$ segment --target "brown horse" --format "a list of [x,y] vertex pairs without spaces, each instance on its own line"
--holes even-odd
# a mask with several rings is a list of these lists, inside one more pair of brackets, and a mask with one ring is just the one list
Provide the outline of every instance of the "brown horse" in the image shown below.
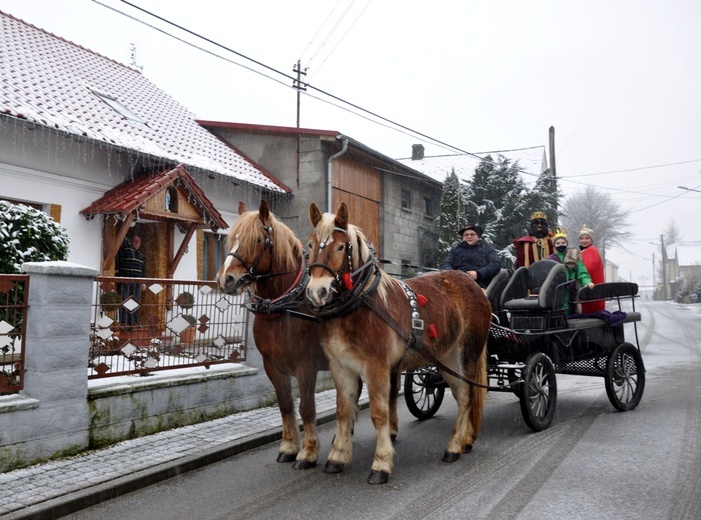
[[[295,462],[293,468],[308,469],[315,466],[318,458],[319,444],[316,427],[315,388],[318,371],[329,369],[327,359],[320,344],[319,327],[315,321],[291,315],[303,300],[304,284],[306,280],[306,263],[302,245],[290,229],[274,217],[266,201],[262,199],[258,211],[247,212],[244,203],[239,204],[239,217],[228,236],[227,247],[229,252],[217,275],[217,281],[222,291],[231,294],[241,294],[245,289],[251,292],[249,307],[255,314],[253,333],[255,343],[262,356],[266,374],[274,386],[282,419],[283,434],[277,462]],[[300,436],[295,411],[290,378],[295,377],[298,383],[300,398],[299,412],[303,423],[304,440],[300,451]]]
[[[491,307],[483,291],[464,273],[457,271],[435,272],[410,279],[403,285],[379,269],[374,261],[373,253],[360,229],[350,224],[348,207],[342,202],[336,214],[322,214],[315,204],[310,205],[309,218],[314,230],[310,238],[310,278],[306,291],[307,297],[322,317],[321,343],[328,357],[337,392],[337,429],[324,472],[339,473],[352,458],[351,432],[357,415],[355,379],[362,374],[368,387],[371,418],[376,431],[376,450],[368,482],[372,484],[386,483],[393,468],[394,450],[391,442],[390,377],[391,371],[410,369],[431,363],[419,352],[421,346],[434,357],[458,404],[457,419],[443,458],[447,462],[454,462],[464,452],[469,452],[479,432],[485,395],[486,373],[486,345],[491,318]],[[469,385],[463,378],[476,383]]]

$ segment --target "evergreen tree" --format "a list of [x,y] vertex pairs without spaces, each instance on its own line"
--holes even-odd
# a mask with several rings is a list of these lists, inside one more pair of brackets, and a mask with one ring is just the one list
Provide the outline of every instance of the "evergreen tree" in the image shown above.
[[447,255],[452,245],[458,240],[457,231],[467,223],[464,213],[465,202],[463,198],[459,180],[453,169],[444,182],[441,200],[441,208],[439,228],[438,254],[441,258],[441,262]]

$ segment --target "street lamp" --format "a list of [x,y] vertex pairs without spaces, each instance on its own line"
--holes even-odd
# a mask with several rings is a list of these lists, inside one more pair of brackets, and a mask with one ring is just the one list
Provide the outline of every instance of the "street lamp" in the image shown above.
[[696,189],[692,188],[690,188],[683,186],[677,186],[677,188],[682,189],[688,191],[696,192],[701,193],[701,190]]

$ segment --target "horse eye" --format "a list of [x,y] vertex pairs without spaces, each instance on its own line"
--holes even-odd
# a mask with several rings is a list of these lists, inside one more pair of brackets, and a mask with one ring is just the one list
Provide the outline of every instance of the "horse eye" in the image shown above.
[[313,246],[311,242],[309,242],[307,246],[309,250],[312,250]]
[[257,242],[259,245],[262,241],[262,238],[260,237],[258,237]]
[[338,251],[342,251],[344,249],[345,245],[344,244],[340,244],[337,250]]

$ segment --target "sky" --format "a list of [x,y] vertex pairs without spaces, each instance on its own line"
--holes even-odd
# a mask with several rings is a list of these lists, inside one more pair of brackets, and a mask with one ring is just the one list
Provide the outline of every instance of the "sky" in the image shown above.
[[297,91],[292,88],[296,62],[306,74],[300,77],[310,86],[300,96],[300,126],[340,132],[392,158],[408,158],[413,144],[423,143],[426,155],[505,150],[543,145],[548,149],[549,127],[555,128],[555,163],[560,186],[568,197],[592,185],[630,213],[629,220],[633,240],[623,248],[607,248],[606,258],[618,264],[620,275],[642,285],[651,284],[653,253],[659,261],[660,236],[673,221],[683,240],[701,240],[698,218],[701,193],[678,189],[678,185],[701,190],[701,28],[701,3],[697,0],[478,0],[296,0],[221,1],[209,0],[0,0],[0,10],[122,63],[132,64],[132,46],[144,75],[201,119],[294,127],[297,123]]

